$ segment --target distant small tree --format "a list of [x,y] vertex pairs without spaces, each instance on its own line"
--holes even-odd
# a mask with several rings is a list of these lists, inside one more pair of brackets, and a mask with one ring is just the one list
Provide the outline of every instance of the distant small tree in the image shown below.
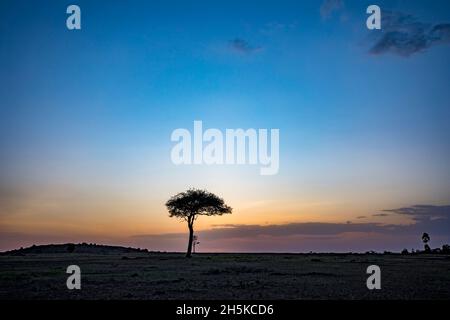
[[193,253],[197,252],[196,251],[196,246],[201,243],[198,241],[198,237],[199,236],[195,235],[193,237]]
[[423,233],[422,238],[422,242],[423,240],[425,252],[430,252],[431,250],[428,244],[428,243],[430,240],[430,235],[429,237],[428,233]]
[[205,190],[195,189],[190,189],[173,196],[166,202],[166,206],[169,212],[169,216],[178,218],[187,221],[189,232],[189,237],[186,257],[191,257],[194,233],[194,222],[200,215],[204,215],[208,216],[228,214],[232,213],[232,208],[228,206],[224,203],[224,200],[213,194]]

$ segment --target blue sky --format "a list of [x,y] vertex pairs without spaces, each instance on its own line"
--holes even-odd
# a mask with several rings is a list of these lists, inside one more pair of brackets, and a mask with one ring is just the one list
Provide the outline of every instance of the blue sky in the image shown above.
[[[450,191],[449,105],[450,61],[450,4],[446,1],[377,1],[378,5],[392,16],[382,31],[370,31],[365,28],[366,8],[372,1],[330,1],[107,1],[75,1],[82,11],[82,30],[70,31],[65,27],[67,1],[3,1],[0,5],[0,105],[1,190],[5,205],[0,212],[2,231],[16,234],[30,234],[35,221],[49,221],[36,227],[32,233],[58,236],[62,230],[76,237],[95,235],[103,239],[115,238],[103,230],[110,228],[122,236],[179,232],[183,227],[168,218],[163,205],[169,196],[190,186],[205,187],[231,201],[236,213],[224,221],[231,224],[275,224],[322,221],[340,223],[380,211],[422,204],[441,206],[448,204]],[[271,177],[260,177],[256,167],[174,167],[170,160],[170,133],[177,128],[192,128],[193,120],[202,120],[206,128],[280,128],[280,173]],[[143,225],[120,229],[130,214]],[[389,217],[381,223],[403,223],[403,217]],[[374,54],[371,49],[386,42],[393,44]],[[396,38],[399,31],[406,30],[406,43]],[[200,226],[207,231],[221,219]],[[90,222],[96,228],[83,230],[85,222]],[[112,217],[107,216],[111,205],[116,210]],[[106,218],[111,220],[111,225],[99,223]]]

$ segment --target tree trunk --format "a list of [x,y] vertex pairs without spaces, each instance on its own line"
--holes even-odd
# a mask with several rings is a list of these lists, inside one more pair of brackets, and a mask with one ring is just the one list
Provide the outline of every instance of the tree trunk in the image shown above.
[[193,220],[192,222],[188,222],[189,232],[189,238],[187,251],[186,256],[188,258],[190,258],[192,254],[192,247],[194,231],[193,226]]

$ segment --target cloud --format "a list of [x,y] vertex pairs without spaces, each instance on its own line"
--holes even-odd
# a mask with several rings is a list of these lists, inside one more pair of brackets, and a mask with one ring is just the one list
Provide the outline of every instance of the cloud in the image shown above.
[[235,52],[245,54],[251,54],[259,51],[263,49],[260,47],[255,47],[251,45],[245,40],[238,38],[236,38],[228,42],[231,49]]
[[367,217],[365,216],[360,216],[356,217],[356,219],[363,219]]
[[[382,251],[387,250],[399,251],[404,248],[417,248],[421,246],[420,234],[427,232],[432,236],[434,246],[439,246],[450,241],[450,221],[449,206],[418,205],[406,208],[383,210],[392,213],[406,214],[414,216],[441,217],[433,219],[415,219],[413,223],[407,224],[359,223],[333,223],[313,222],[291,223],[276,225],[251,225],[235,224],[217,225],[211,229],[198,231],[195,233],[199,236],[201,251],[222,251],[259,252],[263,251],[280,252],[301,252],[307,251],[330,252],[344,252],[353,251],[358,252],[372,250]],[[184,249],[187,237],[187,233],[152,235],[144,235],[133,237],[134,244],[156,250],[171,250],[180,251]],[[381,216],[390,215],[381,212]]]
[[431,39],[432,37],[436,43],[442,43],[446,44],[450,43],[450,23],[441,23],[443,24],[438,24],[433,26],[430,32]]
[[412,217],[412,219],[417,220],[450,220],[450,206],[445,206],[423,205],[415,205],[415,206],[399,208],[395,209],[383,210],[385,211],[408,216]]
[[333,223],[311,222],[307,222],[305,223],[292,223],[276,225],[229,225],[225,227],[214,228],[203,232],[208,238],[220,239],[232,237],[244,237],[267,236],[274,236],[272,237],[295,235],[303,235],[324,236],[337,235],[348,232],[375,232],[379,228],[380,224],[376,223]]
[[371,216],[376,217],[385,217],[389,215],[385,213],[380,213],[378,214],[374,214]]
[[382,27],[381,31],[376,33],[373,44],[369,51],[371,54],[378,55],[388,53],[392,53],[401,56],[408,57],[416,53],[422,52],[431,47],[438,44],[450,44],[450,24],[446,23],[438,24],[432,24],[420,22],[417,18],[411,15],[398,12],[382,11]]
[[331,17],[334,12],[338,11],[343,8],[344,4],[342,0],[325,0],[322,4],[320,8],[320,13],[321,17],[325,20]]

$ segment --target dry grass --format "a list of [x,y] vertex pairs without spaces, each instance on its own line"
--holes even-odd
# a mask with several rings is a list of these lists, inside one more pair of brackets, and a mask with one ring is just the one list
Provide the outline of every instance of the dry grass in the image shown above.
[[[23,256],[0,256],[0,299],[450,299],[450,260],[449,256],[429,255],[406,256],[398,255],[337,255],[317,254],[313,255],[277,254],[198,254],[191,259],[185,259],[182,254],[134,252],[107,254],[77,253],[57,253],[27,254]],[[370,291],[366,288],[366,267],[372,264],[380,265],[382,272],[382,290]],[[68,290],[65,285],[68,274],[64,273],[69,264],[79,265],[82,272],[82,290]]]

